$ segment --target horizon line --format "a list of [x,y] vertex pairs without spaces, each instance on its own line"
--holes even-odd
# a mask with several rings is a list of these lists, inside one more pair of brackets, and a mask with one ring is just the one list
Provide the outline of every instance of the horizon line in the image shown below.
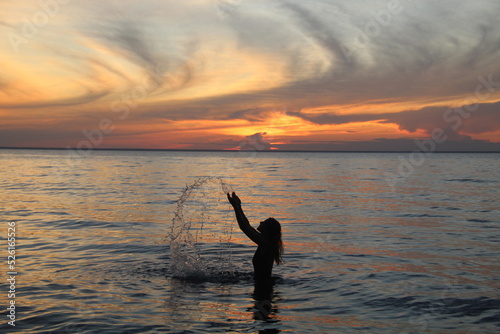
[[[94,148],[89,151],[161,151],[184,152],[266,152],[264,153],[272,152],[305,153],[405,153],[422,152],[419,150],[412,150],[414,151],[406,150],[283,150],[279,149],[269,150],[253,150],[215,149],[166,149],[144,148]],[[0,147],[0,150],[68,150],[68,148],[50,147],[51,148],[41,147]],[[443,151],[437,150],[429,153],[500,153],[500,151]],[[422,153],[428,153],[427,151]]]

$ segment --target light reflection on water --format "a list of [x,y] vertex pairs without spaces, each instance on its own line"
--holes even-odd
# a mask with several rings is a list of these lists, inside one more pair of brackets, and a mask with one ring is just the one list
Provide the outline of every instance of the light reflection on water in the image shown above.
[[[232,332],[356,332],[360,330],[391,333],[424,331],[435,333],[452,330],[494,332],[500,324],[499,265],[495,262],[499,251],[499,154],[455,155],[435,154],[392,193],[384,175],[397,168],[397,154],[369,154],[261,153],[257,154],[174,152],[94,152],[74,167],[65,165],[63,151],[2,150],[0,154],[0,199],[3,221],[16,221],[18,225],[18,326],[25,333],[61,332],[65,333]],[[250,262],[255,248],[236,227],[232,233],[231,242],[234,268],[240,278],[236,281],[187,281],[171,278],[167,237],[177,201],[184,187],[205,176],[222,176],[240,194],[250,221],[255,224],[271,215],[282,222],[286,251],[284,264],[273,269],[279,278],[272,292],[272,302],[269,306],[255,297]],[[227,203],[211,200],[209,191],[203,194],[213,209],[207,220],[207,255],[219,239],[216,221],[225,221],[231,212]],[[193,202],[189,209],[195,211],[201,206]],[[8,291],[2,281],[1,290]]]

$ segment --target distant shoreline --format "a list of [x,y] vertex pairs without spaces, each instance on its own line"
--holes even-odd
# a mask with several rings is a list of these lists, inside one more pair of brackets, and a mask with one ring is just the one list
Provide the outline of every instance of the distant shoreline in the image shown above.
[[[147,152],[151,151],[166,152],[236,152],[281,153],[410,153],[415,152],[407,150],[397,151],[351,151],[347,150],[343,151],[337,150],[338,151],[319,150],[315,151],[311,150],[227,150],[195,149],[158,149],[136,148],[95,148],[91,151],[142,151]],[[58,151],[68,150],[65,148],[51,148],[29,147],[0,147],[0,150],[60,150]],[[500,153],[500,151],[437,151],[437,150],[431,153]]]

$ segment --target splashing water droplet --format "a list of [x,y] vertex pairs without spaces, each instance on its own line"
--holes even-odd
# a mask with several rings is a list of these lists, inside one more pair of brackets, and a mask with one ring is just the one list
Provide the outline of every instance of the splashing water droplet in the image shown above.
[[177,202],[177,208],[172,223],[171,233],[169,235],[172,271],[174,277],[199,280],[211,280],[215,277],[225,276],[229,277],[234,276],[230,243],[234,224],[233,212],[227,200],[226,194],[233,191],[231,186],[218,177],[205,177],[197,180],[192,184],[186,186]]

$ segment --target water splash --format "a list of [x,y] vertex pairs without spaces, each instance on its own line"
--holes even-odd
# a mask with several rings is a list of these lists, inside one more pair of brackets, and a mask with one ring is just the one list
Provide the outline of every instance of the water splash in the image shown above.
[[205,177],[197,180],[192,184],[186,186],[177,202],[177,208],[174,216],[170,235],[171,267],[174,277],[198,280],[211,280],[215,277],[234,277],[234,267],[232,263],[232,257],[230,244],[233,228],[235,224],[232,210],[227,200],[226,194],[233,191],[231,186],[219,177]]

